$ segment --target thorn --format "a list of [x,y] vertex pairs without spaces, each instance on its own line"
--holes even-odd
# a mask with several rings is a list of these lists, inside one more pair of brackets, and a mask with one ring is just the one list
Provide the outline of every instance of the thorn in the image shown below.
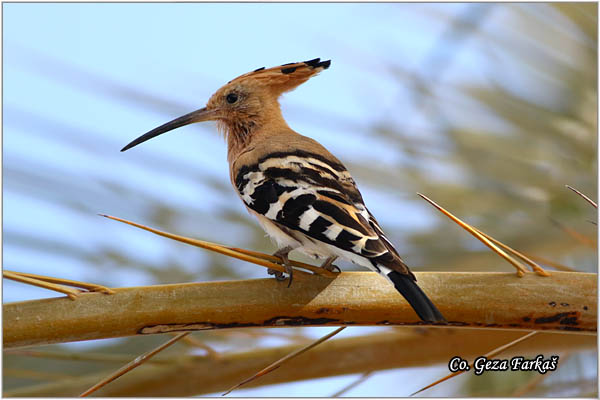
[[[419,196],[428,202],[453,221],[479,240],[497,254],[503,258],[516,268],[518,277],[523,277],[527,269],[520,261],[508,254],[503,250],[495,245],[494,243],[478,230],[455,216],[424,195],[417,192]],[[537,266],[536,269],[544,271],[541,267]],[[542,275],[548,273],[544,272]],[[513,253],[512,248],[510,251]]]
[[220,396],[224,396],[230,393],[234,390],[252,381],[273,371],[278,368],[284,363],[289,360],[309,350],[323,342],[334,336],[346,328],[344,327],[340,327],[308,345],[297,350],[287,355],[266,367],[249,378],[248,378],[234,386]]
[[[493,357],[501,353],[507,349],[512,347],[521,342],[526,340],[531,337],[536,335],[540,331],[532,331],[508,343],[498,347],[489,352],[484,355],[484,357],[489,358]],[[464,373],[467,370],[460,370],[447,375],[411,394],[409,397],[411,397],[442,382],[447,380],[457,375]],[[473,363],[469,363],[469,369],[473,369]]]
[[79,397],[86,397],[118,378],[147,361],[155,355],[173,344],[189,334],[189,331],[180,333],[179,334],[163,344],[137,357],[132,361],[88,389],[79,395]]
[[574,188],[569,185],[565,185],[567,188],[571,190],[577,194],[589,203],[596,208],[598,208],[598,206],[596,202],[595,202],[578,190]]
[[[284,267],[278,263],[281,261],[279,257],[249,250],[225,246],[218,244],[173,234],[145,226],[131,221],[108,215],[104,215],[106,218],[130,225],[157,235],[188,244],[249,262],[278,271],[286,272]],[[289,260],[290,265],[309,270],[323,276],[331,278],[335,278],[336,274],[318,267],[308,264],[296,261]],[[311,276],[307,273],[298,269],[295,274],[306,276]]]

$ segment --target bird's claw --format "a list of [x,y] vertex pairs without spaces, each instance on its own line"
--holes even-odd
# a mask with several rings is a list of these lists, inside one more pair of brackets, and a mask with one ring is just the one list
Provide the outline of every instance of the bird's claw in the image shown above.
[[334,272],[341,273],[341,269],[336,265],[331,265],[327,267],[324,268],[327,270],[331,272]]
[[[281,249],[274,253],[274,256],[281,258],[283,267],[285,268],[285,272],[288,274],[289,278],[288,288],[290,287],[292,282],[293,276],[293,269],[289,262],[288,255],[292,248],[290,247],[286,247]],[[282,281],[286,279],[281,271],[275,271],[269,268],[268,273],[274,275],[278,281]]]
[[335,272],[336,268],[338,273],[341,273],[341,269],[337,266],[332,264],[337,258],[336,256],[332,256],[325,260],[321,266],[324,269],[331,272]]
[[270,275],[274,275],[276,280],[278,281],[282,281],[286,279],[283,272],[269,268],[266,272]]

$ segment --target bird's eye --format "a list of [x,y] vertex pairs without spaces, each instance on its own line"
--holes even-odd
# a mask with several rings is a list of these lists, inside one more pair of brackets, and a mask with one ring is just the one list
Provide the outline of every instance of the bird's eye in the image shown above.
[[230,104],[231,104],[235,103],[238,99],[238,95],[234,93],[231,93],[226,96],[226,101]]

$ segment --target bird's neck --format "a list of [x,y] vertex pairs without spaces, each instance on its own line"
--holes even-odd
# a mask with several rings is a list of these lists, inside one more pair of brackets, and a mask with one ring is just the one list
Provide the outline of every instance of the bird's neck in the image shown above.
[[228,152],[227,156],[230,163],[237,159],[238,156],[252,146],[253,143],[262,138],[284,131],[292,131],[284,120],[279,107],[277,107],[257,114],[243,119],[237,119],[233,121],[222,121],[222,127],[226,134]]

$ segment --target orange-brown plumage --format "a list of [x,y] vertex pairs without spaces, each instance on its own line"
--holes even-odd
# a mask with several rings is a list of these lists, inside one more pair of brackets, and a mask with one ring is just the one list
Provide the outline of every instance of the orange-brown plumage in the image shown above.
[[209,100],[206,107],[180,117],[149,132],[127,145],[125,150],[165,132],[190,123],[214,120],[226,138],[231,182],[250,213],[256,216],[263,228],[277,244],[279,249],[275,254],[281,257],[291,279],[292,270],[286,258],[289,252],[295,249],[326,260],[322,267],[331,269],[333,260],[340,257],[376,271],[393,283],[396,288],[411,304],[421,319],[433,322],[445,322],[443,316],[415,283],[415,278],[366,207],[353,179],[341,162],[319,143],[292,130],[283,118],[278,100],[281,94],[298,86],[328,67],[331,61],[313,60],[288,64],[267,69],[261,68],[235,78],[219,89]]
[[[289,128],[282,115],[278,99],[285,92],[293,89],[321,71],[329,67],[329,61],[322,62],[317,59],[311,61],[288,64],[267,69],[261,68],[242,75],[232,80],[218,90],[208,101],[207,108],[220,110],[220,116],[217,120],[219,130],[225,133],[228,147],[228,159],[231,164],[237,157],[249,144],[263,137],[285,132],[292,134],[296,133]],[[235,103],[229,104],[226,97],[232,94],[238,95],[238,99]]]

